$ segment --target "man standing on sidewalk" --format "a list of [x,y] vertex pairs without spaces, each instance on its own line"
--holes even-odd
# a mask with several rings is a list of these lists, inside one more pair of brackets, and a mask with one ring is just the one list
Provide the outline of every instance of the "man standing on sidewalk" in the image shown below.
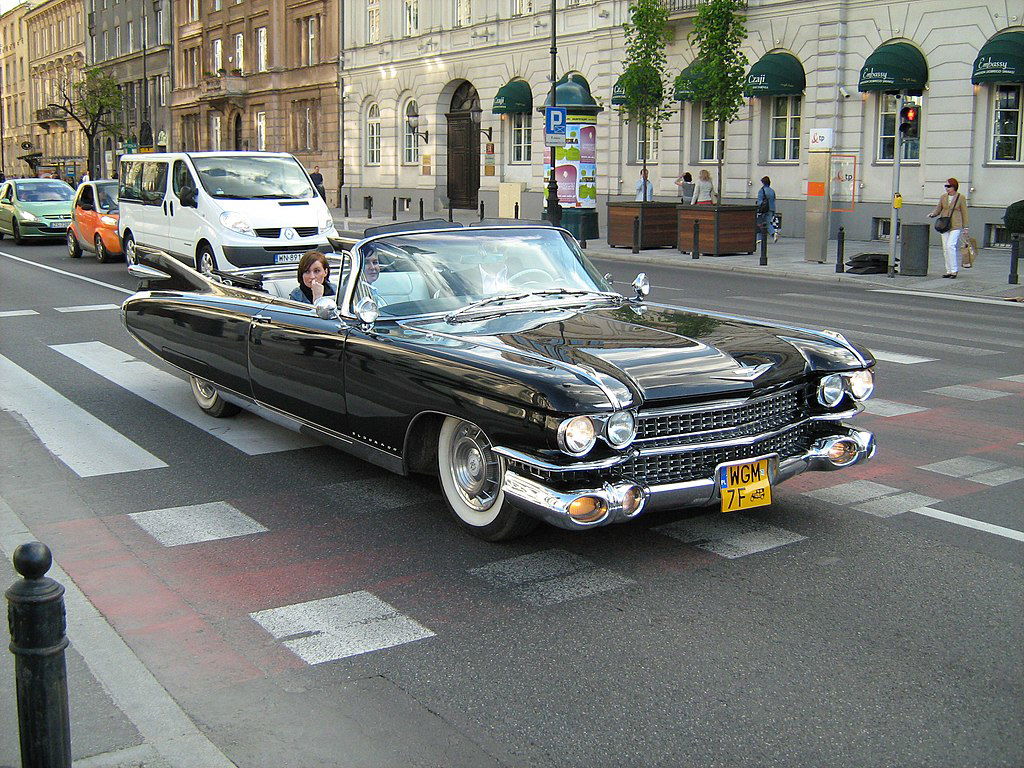
[[317,164],[310,175],[311,180],[313,183],[314,187],[322,198],[326,201],[326,194],[323,177],[319,170],[319,166]]
[[776,195],[770,184],[770,178],[766,176],[761,179],[762,185],[757,197],[757,228],[764,238],[770,234],[774,243],[778,241],[778,234],[774,224],[774,220],[776,212]]

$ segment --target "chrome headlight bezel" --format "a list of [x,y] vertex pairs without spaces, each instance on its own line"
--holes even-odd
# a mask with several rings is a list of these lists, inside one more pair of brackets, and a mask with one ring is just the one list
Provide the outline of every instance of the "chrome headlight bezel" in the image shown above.
[[623,449],[632,443],[636,436],[636,418],[632,411],[622,410],[609,415],[605,421],[604,430],[604,437],[609,446],[615,449]]
[[874,375],[872,370],[868,369],[861,369],[850,373],[845,376],[848,390],[853,399],[859,401],[863,401],[869,398],[874,390]]
[[591,416],[581,415],[564,419],[559,425],[557,433],[557,440],[559,448],[562,452],[575,458],[582,457],[591,451],[596,443],[598,431]]
[[830,374],[825,376],[819,381],[817,389],[817,400],[819,404],[827,408],[835,408],[841,403],[846,393],[845,377],[840,374]]

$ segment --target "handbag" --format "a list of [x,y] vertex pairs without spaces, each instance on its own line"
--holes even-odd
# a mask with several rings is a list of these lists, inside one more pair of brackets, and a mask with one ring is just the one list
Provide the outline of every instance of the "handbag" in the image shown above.
[[977,255],[977,242],[974,238],[968,237],[961,237],[959,247],[962,265],[966,268],[972,267]]
[[[950,231],[951,227],[951,220],[952,216],[939,216],[934,223],[934,227],[937,232],[942,233]],[[957,195],[952,205],[951,212],[955,211],[957,203],[958,203],[959,195]]]

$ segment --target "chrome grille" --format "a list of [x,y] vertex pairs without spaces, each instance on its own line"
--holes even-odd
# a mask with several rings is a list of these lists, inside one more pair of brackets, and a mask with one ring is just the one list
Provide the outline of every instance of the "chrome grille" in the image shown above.
[[725,440],[773,431],[801,420],[806,414],[805,400],[800,389],[791,389],[786,391],[730,406],[715,407],[714,405],[689,408],[657,410],[640,413],[637,422],[637,443],[645,447]]

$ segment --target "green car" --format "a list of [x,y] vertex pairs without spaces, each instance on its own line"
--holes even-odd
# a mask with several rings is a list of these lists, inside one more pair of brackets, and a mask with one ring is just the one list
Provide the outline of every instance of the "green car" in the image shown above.
[[9,233],[19,245],[30,238],[64,238],[71,222],[72,204],[75,190],[67,184],[57,179],[27,178],[7,181],[0,188],[0,238]]

